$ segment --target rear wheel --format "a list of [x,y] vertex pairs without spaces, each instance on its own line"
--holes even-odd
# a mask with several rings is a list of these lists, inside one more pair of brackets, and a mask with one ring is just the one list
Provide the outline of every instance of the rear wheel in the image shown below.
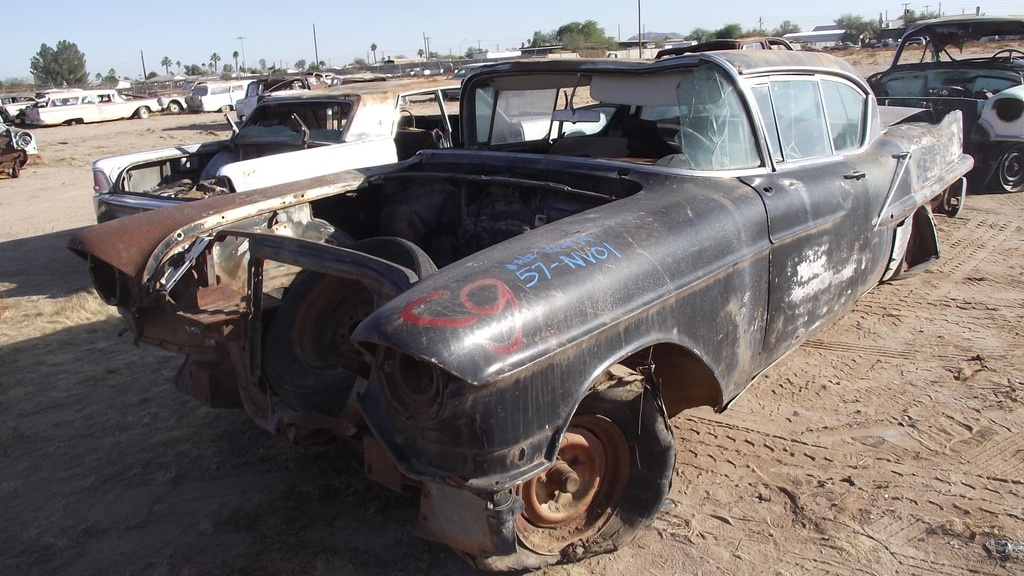
[[137,119],[145,119],[149,118],[150,114],[150,109],[147,107],[142,107],[137,110],[136,115]]
[[524,510],[513,522],[520,549],[511,557],[466,557],[478,568],[493,570],[534,569],[563,560],[574,561],[615,550],[631,541],[640,531],[651,523],[659,511],[670,487],[675,458],[673,438],[659,394],[645,386],[643,377],[621,366],[611,369],[582,401],[563,436],[554,465],[518,486],[516,492],[524,503]]
[[999,161],[998,172],[1000,184],[1005,192],[1018,192],[1024,189],[1024,145],[1018,144],[1009,148]]
[[175,114],[180,113],[182,109],[181,105],[175,101],[171,101],[166,108],[168,112]]

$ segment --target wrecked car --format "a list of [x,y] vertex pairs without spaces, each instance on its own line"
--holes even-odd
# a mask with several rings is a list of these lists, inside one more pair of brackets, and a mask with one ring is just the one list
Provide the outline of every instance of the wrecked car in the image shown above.
[[80,124],[129,119],[147,119],[154,112],[159,112],[161,108],[156,98],[139,98],[123,95],[112,89],[98,89],[94,90],[71,90],[49,93],[45,98],[30,106],[23,109],[20,115],[24,124],[36,126],[72,126]]
[[870,76],[868,80],[881,104],[925,108],[940,116],[958,110],[963,117],[964,150],[975,159],[975,169],[969,178],[973,187],[1000,189],[1007,192],[1024,191],[1024,51],[1015,48],[993,49],[989,55],[963,57],[965,45],[978,52],[980,42],[997,37],[1024,37],[1024,19],[1017,17],[979,16],[952,16],[916,22],[907,28],[888,70]]
[[676,46],[659,50],[656,54],[655,59],[659,59],[667,57],[699,52],[726,50],[794,50],[793,45],[783,38],[775,37],[747,37],[734,39],[714,39],[686,46]]
[[286,93],[294,93],[305,90],[315,90],[328,87],[329,81],[322,73],[308,73],[306,74],[279,76],[270,76],[253,80],[247,85],[244,96],[235,102],[235,108],[236,116],[239,121],[244,121],[246,116],[250,113],[265,94],[275,93],[279,94]]
[[37,99],[30,95],[5,95],[0,96],[0,122],[10,125],[18,124],[21,121],[20,116],[22,110],[27,107],[37,103]]
[[4,172],[12,178],[19,178],[21,169],[28,163],[30,155],[37,154],[38,150],[34,136],[31,132],[0,122],[0,172]]
[[283,95],[268,94],[229,139],[103,158],[93,163],[94,207],[99,222],[179,203],[250,190],[336,172],[404,160],[423,148],[452,146],[454,114],[448,113],[439,91],[449,84],[397,81],[360,84]]
[[211,408],[243,408],[259,426],[298,442],[336,439],[359,447],[368,477],[398,491],[419,491],[416,535],[449,545],[480,570],[517,570],[576,560],[623,547],[659,513],[669,489],[676,457],[670,418],[698,405],[724,411],[760,372],[846,313],[867,290],[937,259],[940,247],[932,210],[944,211],[944,197],[958,196],[972,162],[961,150],[960,120],[955,112],[936,124],[914,121],[914,109],[880,111],[867,85],[849,64],[826,54],[783,51],[720,51],[650,61],[565,60],[501,62],[467,77],[460,100],[461,147],[426,150],[403,162],[204,200],[109,222],[79,231],[68,247],[87,261],[97,293],[120,311],[135,339],[184,356],[175,386]]

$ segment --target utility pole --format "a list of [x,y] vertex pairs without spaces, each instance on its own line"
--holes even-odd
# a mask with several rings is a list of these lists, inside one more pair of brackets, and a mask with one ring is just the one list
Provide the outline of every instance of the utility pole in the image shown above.
[[316,34],[315,24],[316,23],[312,24],[312,29],[314,45],[314,62],[313,66],[319,69],[319,61],[317,41]]
[[144,54],[142,50],[140,50],[140,55],[142,63],[143,73],[143,79],[145,80],[147,76],[147,73],[144,58]]
[[242,60],[242,68],[243,70],[247,69],[246,65],[246,61],[244,45],[244,41],[248,37],[240,36],[235,38],[241,42]]
[[904,15],[908,13],[908,7],[910,3],[909,2],[905,2],[903,3],[902,4],[904,9],[903,12]]
[[643,33],[641,13],[641,0],[637,0],[638,28],[638,58],[643,58]]

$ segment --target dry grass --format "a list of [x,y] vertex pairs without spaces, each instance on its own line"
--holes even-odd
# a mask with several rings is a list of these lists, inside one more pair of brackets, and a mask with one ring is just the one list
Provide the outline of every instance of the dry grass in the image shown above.
[[991,538],[1006,540],[1018,540],[1017,535],[1008,534],[1002,527],[995,525],[962,518],[951,518],[943,521],[931,521],[929,529],[929,533],[957,537],[972,542],[978,543]]

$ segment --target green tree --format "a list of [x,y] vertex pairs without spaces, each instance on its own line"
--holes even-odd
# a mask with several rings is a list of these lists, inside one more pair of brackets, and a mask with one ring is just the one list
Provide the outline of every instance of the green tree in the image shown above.
[[582,23],[578,22],[572,22],[559,27],[555,33],[556,40],[565,48],[572,51],[591,50],[605,50],[618,48],[618,44],[615,39],[607,35],[602,27],[594,20],[587,20]]
[[903,16],[903,21],[906,26],[917,21],[935,18],[940,16],[939,12],[935,11],[923,11],[919,13],[912,9],[908,9]]
[[731,23],[725,25],[714,33],[714,38],[719,39],[734,39],[743,37],[744,33],[741,25],[737,23]]
[[862,36],[872,38],[876,37],[880,31],[876,20],[867,20],[860,16],[849,14],[844,14],[835,20],[834,23],[845,31],[840,41],[858,43]]
[[771,32],[773,36],[781,37],[787,34],[801,32],[801,27],[789,20],[785,20]]
[[175,62],[175,64],[178,70],[178,73],[181,74],[182,69],[182,65],[180,60],[179,60]]
[[155,71],[151,71],[146,75],[146,79],[151,79],[156,77],[160,75]]
[[373,55],[373,61],[375,65],[377,62],[376,52],[378,47],[376,43],[372,43],[370,47],[370,49]]
[[172,64],[170,57],[164,56],[161,61],[161,65],[165,67],[165,73],[170,76],[170,67]]
[[59,86],[80,86],[85,84],[89,77],[86,68],[85,55],[78,48],[76,44],[66,40],[62,40],[57,43],[55,50],[44,43],[36,55],[30,59],[30,70],[37,83],[46,85]]
[[238,51],[233,51],[232,56],[232,57],[234,61],[234,69],[236,70],[240,70],[239,67],[238,63],[239,53]]
[[8,77],[0,81],[0,87],[3,87],[7,89],[12,89],[18,87],[23,87],[30,88],[32,84],[31,80],[27,78]]
[[[556,30],[546,32],[536,31],[529,43],[530,47],[550,46],[559,44],[564,48],[571,51],[594,50],[602,51],[618,48],[618,42],[612,37],[607,35],[602,27],[593,20],[589,20],[582,22],[571,22],[563,25]],[[468,51],[466,57],[472,57]]]
[[353,58],[352,65],[359,68],[364,68],[368,65],[367,61],[363,58],[358,58],[358,57],[354,59]]
[[550,31],[546,33],[538,30],[534,32],[533,37],[528,42],[528,46],[532,48],[537,48],[543,46],[550,46],[558,43],[555,37],[555,31]]
[[294,65],[295,69],[300,70],[305,70],[307,66],[307,61],[303,59],[302,59],[295,61]]
[[211,63],[210,72],[216,72],[218,62],[222,59],[219,53],[215,53],[211,54],[209,59]]
[[715,32],[707,29],[698,27],[693,29],[688,36],[688,39],[700,41],[706,41],[714,38]]
[[878,38],[880,30],[877,20],[864,18],[853,14],[844,14],[835,20],[837,26],[847,31],[840,40],[844,42],[849,42],[860,43],[860,38]]
[[112,88],[116,87],[119,82],[115,69],[111,68],[103,78],[101,84],[105,87]]

